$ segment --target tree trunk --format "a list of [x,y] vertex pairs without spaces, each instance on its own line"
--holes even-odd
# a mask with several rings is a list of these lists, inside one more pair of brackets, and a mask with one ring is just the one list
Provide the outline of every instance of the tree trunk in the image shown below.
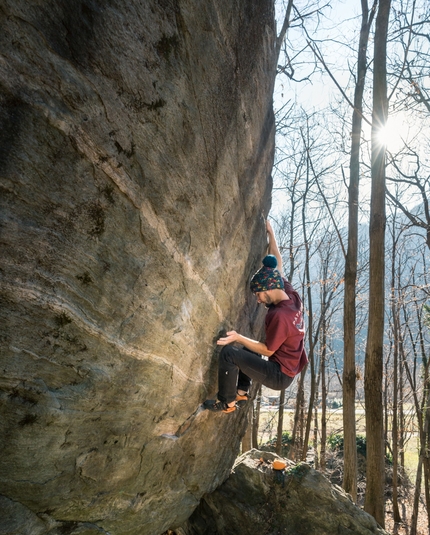
[[393,517],[395,523],[401,522],[401,517],[398,502],[398,440],[399,436],[398,429],[398,356],[397,343],[395,343],[394,352],[394,361],[393,365],[394,369],[393,388],[393,404],[392,427],[392,440],[393,462],[393,498],[392,496],[393,504]]
[[257,398],[256,396],[256,401],[253,413],[252,438],[252,447],[258,449],[258,440],[259,424],[261,405],[261,401],[262,389],[261,384],[258,389]]
[[[409,325],[407,325],[408,332],[412,342],[412,348],[414,359],[412,373],[406,358],[403,343],[400,349],[403,362],[404,370],[412,392],[419,431],[419,457],[414,495],[414,501],[412,514],[410,535],[417,535],[417,526],[420,496],[421,496],[421,487],[422,473],[424,468],[424,475],[426,478],[426,469],[424,465],[426,456],[426,422],[427,424],[427,437],[428,435],[430,418],[424,407],[430,403],[429,395],[430,395],[428,382],[429,378],[429,362],[425,352],[425,348],[420,343],[421,356],[424,366],[424,390],[421,402],[418,397],[418,392],[416,386],[416,379],[415,375],[419,358],[418,348],[414,342]],[[419,329],[421,329],[419,313],[416,309],[417,314]],[[430,505],[427,501],[428,511]],[[417,307],[416,301],[414,301],[415,307]],[[423,417],[427,413],[427,418]],[[430,476],[427,471],[428,478]]]
[[378,130],[386,125],[387,115],[386,50],[388,24],[391,0],[380,0],[376,23],[374,50],[373,104],[372,127],[372,143],[370,229],[369,290],[369,308],[365,366],[365,395],[367,457],[365,511],[372,515],[381,526],[385,526],[384,511],[384,448],[382,390],[383,368],[384,304],[385,248],[385,147],[378,143]]
[[404,382],[403,371],[404,370],[402,361],[403,347],[403,339],[402,334],[403,333],[399,332],[399,360],[398,364],[399,372],[398,370],[399,382],[399,438],[400,464],[403,469],[405,466],[405,426],[404,403],[404,393],[403,386]]
[[397,254],[396,217],[393,215],[392,226],[392,244],[391,267],[391,307],[393,331],[393,400],[392,423],[392,440],[393,462],[392,494],[393,508],[393,518],[396,523],[401,522],[401,517],[398,502],[398,447],[399,443],[398,422],[398,364],[399,358],[400,336],[399,309],[399,303],[395,287],[396,283],[396,260]]
[[410,535],[417,535],[417,526],[418,520],[419,504],[421,492],[422,468],[422,462],[423,460],[421,454],[418,461],[418,462],[414,493],[413,509],[411,518],[410,531]]
[[278,421],[276,446],[275,450],[278,455],[282,455],[283,433],[283,417],[284,413],[285,395],[285,388],[280,393],[279,402]]
[[430,530],[430,440],[430,360],[426,352],[426,346],[423,333],[422,308],[415,302],[418,326],[419,345],[422,363],[423,389],[423,395],[421,405],[421,410],[417,413],[421,419],[422,423],[421,432],[420,451],[420,455],[423,459],[424,483],[424,488],[428,525]]
[[306,193],[303,199],[302,212],[302,218],[303,232],[305,251],[305,284],[307,291],[308,327],[308,332],[309,350],[308,354],[310,373],[310,392],[304,438],[303,443],[302,460],[306,460],[310,431],[316,387],[315,359],[314,352],[315,348],[313,320],[313,311],[312,290],[310,270],[310,245],[307,237],[306,218],[306,195],[309,190],[311,164],[309,150],[309,132],[307,129],[306,138],[302,137],[307,151],[306,163],[307,167],[306,176]]
[[387,357],[385,361],[385,368],[383,372],[383,385],[382,389],[383,397],[383,428],[384,432],[383,439],[385,447],[384,452],[384,459],[389,449],[388,437],[389,421],[389,415],[388,417],[389,409],[389,404],[388,400],[389,388],[388,382],[389,378],[389,366],[390,364],[391,346],[388,352]]
[[[301,397],[301,406],[300,410],[299,427],[299,445],[303,452],[304,446],[304,441],[305,421],[306,407],[304,395],[304,391],[303,389],[303,394]],[[306,460],[306,457],[303,459]]]
[[297,391],[295,408],[294,421],[292,435],[291,446],[289,454],[289,458],[294,461],[296,457],[296,453],[300,448],[301,444],[300,437],[300,416],[302,408],[304,401],[304,380],[306,373],[307,365],[301,373]]
[[321,439],[320,462],[320,466],[323,471],[326,467],[326,454],[327,432],[327,395],[326,372],[326,362],[327,358],[326,343],[327,345],[325,329],[324,328],[323,349],[321,360],[321,430]]
[[[320,468],[320,464],[318,450],[318,410],[317,403],[315,403],[314,412],[314,436],[313,440],[314,456],[314,468],[317,470],[321,469]],[[318,397],[318,393],[316,399],[317,402]]]
[[367,66],[367,49],[369,37],[369,32],[374,13],[369,14],[367,0],[362,0],[362,21],[359,44],[357,71],[357,80],[354,98],[354,109],[352,121],[352,132],[350,166],[350,182],[348,192],[348,208],[349,212],[348,227],[348,245],[345,263],[344,314],[344,356],[343,379],[343,417],[344,439],[344,472],[343,487],[351,496],[355,502],[357,498],[357,458],[355,408],[356,381],[355,356],[356,300],[357,261],[358,255],[358,212],[360,160],[360,149],[362,118],[362,109],[364,89]]
[[428,367],[427,363],[425,377],[425,397],[424,395],[425,403],[423,409],[424,424],[423,429],[423,437],[421,449],[423,458],[424,479],[425,489],[425,499],[427,514],[427,519],[429,531],[430,533],[430,389]]
[[252,448],[252,412],[250,409],[248,412],[248,423],[245,434],[244,435],[242,439],[241,448],[242,453],[244,453],[248,451]]

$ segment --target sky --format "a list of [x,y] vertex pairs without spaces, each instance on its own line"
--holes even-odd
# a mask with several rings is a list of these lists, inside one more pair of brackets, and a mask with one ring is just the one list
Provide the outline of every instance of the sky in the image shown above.
[[[336,77],[344,88],[347,89],[349,76],[347,58],[347,54],[351,54],[350,46],[355,46],[359,30],[360,20],[360,0],[328,0],[332,6],[322,7],[320,16],[306,22],[309,38],[316,40],[319,48],[330,68],[336,71]],[[313,73],[311,80],[300,82],[289,82],[285,76],[278,76],[275,93],[275,105],[292,99],[298,104],[311,103],[314,108],[318,109],[327,105],[333,97],[339,96],[339,91],[332,81],[327,80],[326,73]],[[288,33],[289,51],[292,45],[296,50],[302,49],[306,38],[299,27],[297,16],[293,14],[291,27]],[[307,53],[300,62],[300,56],[295,59],[295,74],[298,79],[305,79],[312,71],[313,53]],[[281,28],[285,10],[285,0],[276,0],[277,27]],[[311,2],[301,1],[296,3],[304,14],[314,12],[315,8]],[[317,0],[320,5],[324,6],[325,2]]]
[[[333,108],[338,111],[345,110],[347,120],[351,121],[352,111],[336,86],[318,62],[318,70],[314,72],[315,58],[311,50],[299,53],[305,46],[307,38],[316,43],[326,62],[350,100],[353,101],[354,81],[350,73],[355,73],[359,31],[361,23],[361,0],[316,0],[321,8],[320,15],[306,22],[307,36],[297,23],[297,13],[292,15],[292,23],[287,35],[287,47],[289,55],[293,59],[295,79],[301,81],[290,80],[285,74],[278,74],[275,87],[274,100],[275,112],[283,107],[292,109],[293,114],[302,107],[308,114],[317,113],[322,109]],[[429,161],[427,155],[430,136],[430,114],[424,109],[411,115],[395,109],[396,97],[394,94],[391,103],[389,122],[385,131],[381,133],[381,141],[385,142],[390,152],[395,153],[403,147],[405,141],[422,149],[422,163]],[[342,133],[334,132],[340,128],[334,121],[334,116],[327,112],[322,115],[326,129],[337,135],[339,148],[348,152],[350,133],[346,124]],[[360,187],[363,211],[362,216],[366,218],[370,192],[370,180],[363,175]],[[372,73],[370,69],[367,76],[368,86],[365,93],[366,117],[371,120],[372,93],[371,88]],[[302,15],[315,10],[315,0],[298,0],[297,5]],[[273,197],[273,206],[272,213],[277,213],[285,204],[285,200],[280,192],[275,189]],[[276,0],[278,27],[281,28],[285,9],[285,0]],[[415,158],[403,157],[401,163],[405,170],[410,171],[415,169]],[[370,141],[370,126],[363,122],[363,138]],[[372,37],[368,49],[368,62],[373,57],[373,42]],[[348,177],[348,158],[346,153],[341,159]],[[417,5],[423,9],[428,0],[417,0]],[[370,143],[363,147],[363,152],[370,152]],[[399,58],[403,52],[392,49],[391,54],[399,53]],[[282,147],[284,141],[278,137],[278,146]],[[395,0],[393,0],[393,8],[399,7]],[[392,9],[391,18],[397,15]],[[410,205],[416,202],[411,196]],[[280,64],[285,64],[281,54]],[[337,171],[340,178],[340,162]],[[286,136],[291,135],[286,128]],[[343,142],[338,140],[343,137]]]

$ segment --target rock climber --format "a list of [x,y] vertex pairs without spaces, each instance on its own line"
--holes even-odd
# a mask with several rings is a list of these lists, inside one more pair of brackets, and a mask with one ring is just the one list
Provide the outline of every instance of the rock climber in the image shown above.
[[[219,358],[217,399],[205,401],[203,405],[207,410],[229,413],[246,404],[249,398],[249,389],[252,379],[274,390],[281,390],[290,386],[294,378],[304,367],[308,361],[304,343],[305,333],[302,302],[299,295],[282,275],[282,260],[272,227],[269,221],[265,221],[268,240],[268,254],[263,260],[263,267],[255,273],[250,282],[250,289],[255,295],[259,304],[263,304],[268,308],[265,320],[265,342],[256,341],[246,337],[233,330],[217,340],[217,345],[223,346]],[[235,343],[242,345],[238,348]]]

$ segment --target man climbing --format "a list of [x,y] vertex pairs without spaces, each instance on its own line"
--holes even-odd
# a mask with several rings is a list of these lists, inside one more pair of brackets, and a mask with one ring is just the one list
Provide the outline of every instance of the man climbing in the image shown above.
[[[255,341],[231,330],[216,343],[223,347],[219,357],[218,386],[219,390],[216,400],[208,400],[203,404],[206,409],[228,413],[232,412],[248,400],[248,392],[252,379],[274,390],[281,390],[289,387],[294,378],[304,367],[308,361],[304,345],[304,337],[305,333],[301,299],[290,283],[282,275],[282,260],[271,224],[267,220],[266,227],[268,238],[268,254],[263,260],[263,266],[251,279],[250,288],[257,298],[258,303],[264,304],[268,310],[265,320],[265,342]],[[232,343],[239,343],[244,347],[235,347]],[[268,356],[268,360],[261,358]]]

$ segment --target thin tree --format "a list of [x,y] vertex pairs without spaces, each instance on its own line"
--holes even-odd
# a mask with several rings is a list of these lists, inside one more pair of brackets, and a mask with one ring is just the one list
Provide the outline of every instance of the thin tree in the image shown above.
[[393,337],[392,341],[393,345],[393,398],[392,421],[392,445],[393,469],[392,488],[393,518],[396,523],[401,522],[401,517],[398,502],[398,449],[399,443],[398,420],[398,373],[399,351],[400,342],[399,299],[396,290],[396,279],[399,273],[396,269],[397,253],[398,242],[400,238],[400,233],[396,233],[396,209],[392,216],[391,234],[392,238],[391,265],[391,289],[390,293],[391,303],[392,329]]
[[350,166],[350,180],[348,190],[348,244],[345,262],[344,311],[344,355],[343,378],[343,417],[344,439],[344,467],[343,488],[350,494],[355,502],[357,498],[357,457],[356,434],[355,405],[356,393],[356,365],[355,361],[356,343],[356,292],[358,249],[358,216],[359,194],[360,160],[360,153],[363,107],[363,98],[367,65],[367,50],[369,39],[369,34],[376,8],[376,0],[369,13],[368,0],[361,0],[362,14],[358,53],[357,69],[352,124]]
[[253,409],[253,414],[252,437],[252,448],[258,448],[258,434],[260,418],[261,400],[262,392],[262,388],[260,384],[257,394],[255,406]]
[[369,276],[369,304],[368,327],[365,362],[365,398],[366,420],[366,482],[365,511],[372,515],[381,526],[385,526],[384,503],[384,457],[383,406],[382,400],[384,319],[385,237],[386,216],[385,211],[385,159],[386,149],[378,140],[379,130],[386,126],[388,109],[386,64],[387,58],[387,37],[391,0],[380,0],[376,22],[374,45],[373,95],[371,164],[371,197],[369,233],[370,241]]
[[321,385],[321,432],[320,463],[321,469],[324,470],[326,466],[327,419],[327,379],[326,375],[328,358],[328,341],[331,322],[334,315],[338,310],[336,304],[331,304],[340,283],[338,279],[336,265],[344,261],[344,256],[340,254],[339,242],[338,242],[333,231],[331,233],[327,232],[323,238],[324,245],[319,248],[321,268],[321,297],[320,301],[322,321],[320,331],[320,350],[319,379],[317,383]]
[[[430,360],[426,353],[423,336],[422,321],[422,308],[418,303],[416,292],[417,285],[414,282],[412,304],[415,310],[417,320],[416,335],[412,332],[410,322],[406,319],[407,330],[411,345],[413,356],[413,363],[412,370],[403,352],[403,361],[406,374],[412,392],[417,418],[419,433],[420,444],[419,457],[416,479],[410,530],[410,535],[417,535],[418,510],[421,493],[421,486],[423,471],[424,473],[424,480],[426,503],[429,528],[430,526],[430,464],[429,460],[430,422]],[[417,373],[419,369],[423,378],[423,389],[421,401],[419,398]],[[422,361],[422,370],[417,364]]]
[[[317,393],[316,348],[320,335],[321,328],[329,306],[336,291],[337,285],[336,284],[327,297],[327,303],[321,303],[320,310],[319,320],[314,322],[313,307],[312,286],[310,268],[310,259],[311,255],[310,248],[310,239],[307,228],[307,221],[305,211],[306,204],[304,199],[302,210],[302,215],[303,233],[305,249],[305,287],[307,291],[306,305],[309,313],[308,318],[308,334],[310,378],[310,393],[303,446],[302,459],[306,459],[309,443],[310,431],[312,420],[312,415]],[[314,157],[312,153],[313,145],[310,134],[309,122],[307,119],[306,124],[306,129],[302,129],[301,132],[303,145],[306,151],[306,195],[308,195],[311,189],[311,184],[316,184],[319,195],[322,199],[332,221],[339,238],[340,245],[343,246],[342,241],[330,207],[324,194],[320,182],[321,178],[327,173],[331,172],[331,166],[323,167],[317,174],[314,164]],[[323,241],[322,239],[318,247],[319,250]],[[326,283],[323,277],[322,284]]]

